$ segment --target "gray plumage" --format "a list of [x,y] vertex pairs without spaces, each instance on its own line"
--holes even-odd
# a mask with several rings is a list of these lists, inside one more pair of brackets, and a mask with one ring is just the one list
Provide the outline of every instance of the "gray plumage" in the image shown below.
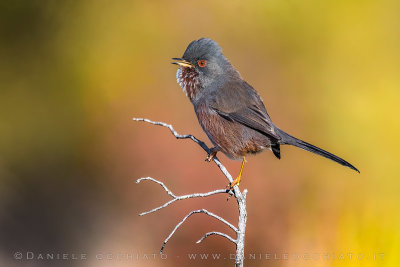
[[280,158],[280,145],[292,145],[325,157],[359,172],[355,167],[346,161],[324,150],[296,138],[286,133],[273,124],[269,116],[261,98],[255,89],[242,79],[239,73],[225,57],[222,53],[222,50],[216,42],[207,38],[201,38],[190,43],[181,59],[175,59],[181,61],[177,74],[178,82],[191,100],[200,124],[214,146],[214,151],[220,151],[232,159],[241,159],[247,154],[252,154],[260,152],[268,148],[272,150],[275,156]]

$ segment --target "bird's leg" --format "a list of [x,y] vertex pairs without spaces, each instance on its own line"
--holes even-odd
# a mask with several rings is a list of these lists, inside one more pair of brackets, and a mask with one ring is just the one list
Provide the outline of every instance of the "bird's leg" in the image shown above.
[[216,155],[218,151],[218,148],[216,147],[214,147],[210,149],[210,153],[207,156],[205,160],[205,161],[209,162],[213,160],[213,159]]
[[243,170],[245,162],[245,157],[244,155],[243,159],[239,175],[238,176],[234,181],[227,186],[231,191],[235,185],[238,185],[239,187],[239,183],[240,183]]

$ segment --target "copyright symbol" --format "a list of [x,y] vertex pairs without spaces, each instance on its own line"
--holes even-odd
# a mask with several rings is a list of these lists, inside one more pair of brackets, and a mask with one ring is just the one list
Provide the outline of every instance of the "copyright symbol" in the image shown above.
[[23,256],[24,255],[20,252],[15,252],[14,255],[14,259],[19,260],[21,260]]

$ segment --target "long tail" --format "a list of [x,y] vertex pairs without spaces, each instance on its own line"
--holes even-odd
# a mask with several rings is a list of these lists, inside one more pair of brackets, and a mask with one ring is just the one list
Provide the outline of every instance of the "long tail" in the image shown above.
[[296,138],[279,129],[280,128],[275,128],[281,137],[282,138],[281,143],[284,144],[289,144],[314,153],[322,156],[338,163],[342,165],[350,168],[360,173],[360,171],[348,162],[339,157],[332,154],[322,149],[303,141]]

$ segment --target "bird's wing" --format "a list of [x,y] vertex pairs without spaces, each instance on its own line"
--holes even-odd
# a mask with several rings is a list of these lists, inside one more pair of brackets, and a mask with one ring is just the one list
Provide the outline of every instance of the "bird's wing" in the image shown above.
[[221,86],[216,94],[212,98],[210,105],[220,116],[228,120],[236,122],[261,133],[269,137],[279,140],[280,138],[279,134],[275,131],[275,127],[271,120],[259,95],[250,85],[243,81],[238,81]]

